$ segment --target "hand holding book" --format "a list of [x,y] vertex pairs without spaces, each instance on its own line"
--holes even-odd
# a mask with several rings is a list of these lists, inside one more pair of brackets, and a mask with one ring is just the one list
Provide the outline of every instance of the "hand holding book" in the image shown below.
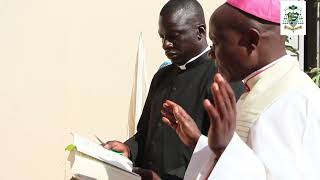
[[[89,177],[95,179],[113,180],[117,179],[128,179],[137,180],[141,177],[132,172],[132,167],[133,163],[127,158],[128,152],[124,153],[124,155],[120,155],[119,152],[117,153],[112,150],[107,149],[100,145],[102,145],[81,137],[73,133],[74,141],[73,143],[66,147],[66,150],[70,152],[68,158],[68,164],[65,170],[71,173],[66,173],[66,179],[71,179],[67,177],[75,177],[79,179],[88,179],[82,177]],[[124,152],[120,149],[114,148],[116,150]]]
[[125,144],[118,141],[108,141],[108,142],[104,144],[104,148],[111,150],[114,152],[115,152],[127,157],[128,158],[130,158],[130,148]]
[[103,147],[114,152],[118,153],[118,154],[126,156],[128,158],[130,158],[130,148],[125,144],[118,141],[109,141],[105,143],[97,136],[95,134],[96,139],[100,142]]

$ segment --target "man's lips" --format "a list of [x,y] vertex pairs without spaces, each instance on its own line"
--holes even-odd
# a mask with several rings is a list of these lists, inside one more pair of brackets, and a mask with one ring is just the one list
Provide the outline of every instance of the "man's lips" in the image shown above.
[[165,53],[168,58],[173,57],[174,57],[178,54],[175,52],[169,51],[165,51]]

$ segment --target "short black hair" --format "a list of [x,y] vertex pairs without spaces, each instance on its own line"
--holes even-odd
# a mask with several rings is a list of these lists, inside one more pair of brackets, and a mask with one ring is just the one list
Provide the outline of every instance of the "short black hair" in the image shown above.
[[188,14],[194,16],[192,17],[197,19],[197,21],[198,21],[205,24],[205,21],[203,9],[200,3],[196,0],[169,0],[163,7],[160,12],[160,16],[171,15],[172,15],[179,12],[184,11],[188,12]]

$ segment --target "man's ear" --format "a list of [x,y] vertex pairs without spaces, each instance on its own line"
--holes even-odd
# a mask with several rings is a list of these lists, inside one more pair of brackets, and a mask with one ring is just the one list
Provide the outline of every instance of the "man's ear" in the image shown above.
[[260,33],[257,29],[253,28],[252,28],[248,30],[246,36],[247,39],[245,40],[247,41],[246,44],[248,51],[248,53],[250,53],[255,50],[256,50],[259,43],[261,34]]
[[200,24],[199,26],[198,24],[197,31],[197,36],[200,41],[202,38],[206,38],[206,25],[204,24]]

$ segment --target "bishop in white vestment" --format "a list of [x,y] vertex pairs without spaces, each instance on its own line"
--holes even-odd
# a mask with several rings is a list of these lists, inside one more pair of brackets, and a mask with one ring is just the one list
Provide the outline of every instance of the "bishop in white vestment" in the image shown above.
[[300,70],[298,62],[287,55],[264,68],[250,75],[246,83],[251,90],[242,95],[237,104],[237,109],[236,132],[230,142],[226,149],[212,170],[207,167],[212,167],[213,160],[215,155],[207,145],[208,141],[205,136],[201,136],[196,146],[184,179],[204,179],[206,178],[216,180],[231,180],[235,179],[254,180],[316,180],[320,179],[320,109],[320,90],[311,80],[307,75]]

